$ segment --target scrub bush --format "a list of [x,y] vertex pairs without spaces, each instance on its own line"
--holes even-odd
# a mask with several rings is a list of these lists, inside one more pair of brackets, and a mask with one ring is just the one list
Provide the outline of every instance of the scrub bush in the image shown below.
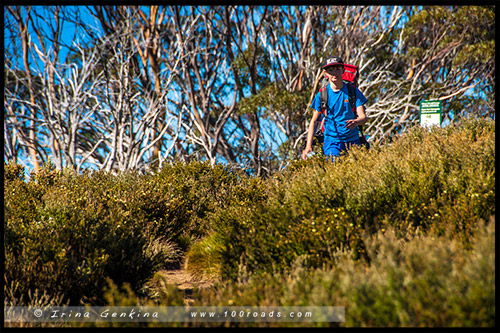
[[[66,170],[61,172],[48,165],[25,181],[23,169],[16,165],[4,165],[5,221],[5,305],[90,302],[94,304],[110,302],[133,304],[136,295],[147,297],[147,285],[159,269],[180,267],[185,256],[188,269],[198,278],[216,278],[220,281],[213,289],[193,291],[194,305],[346,305],[346,326],[491,326],[494,322],[495,125],[492,121],[469,119],[461,123],[430,130],[417,127],[394,139],[390,146],[380,147],[373,145],[370,151],[355,148],[332,164],[320,156],[293,164],[285,171],[264,179],[249,177],[228,167],[197,162],[168,165],[158,172],[148,175],[129,173],[114,175],[99,172],[76,175]],[[109,279],[118,286],[130,285],[130,297],[117,291],[103,293]],[[159,298],[162,305],[179,305],[179,297],[168,292]]]
[[6,272],[4,277],[6,284],[20,283],[7,292],[10,303],[20,302],[35,290],[55,295],[64,294],[64,300],[77,305],[80,301],[103,302],[102,291],[108,278],[118,285],[128,283],[134,291],[139,292],[145,283],[161,268],[180,267],[183,253],[193,241],[204,237],[211,229],[208,217],[211,213],[224,207],[234,184],[240,181],[239,174],[229,172],[225,167],[196,162],[167,166],[157,173],[149,175],[140,175],[136,173],[109,174],[102,171],[77,175],[67,170],[59,172],[50,164],[31,176],[29,181],[24,180],[22,167],[5,164],[5,234]]
[[486,220],[495,213],[495,123],[487,120],[467,119],[464,123],[430,130],[419,127],[414,128],[394,140],[393,144],[383,149],[375,145],[370,151],[355,148],[332,164],[320,157],[306,162],[300,161],[284,172],[267,181],[268,194],[265,201],[256,202],[251,209],[227,213],[226,218],[230,227],[223,250],[221,273],[225,278],[235,279],[243,266],[249,272],[263,271],[272,272],[276,267],[287,271],[297,257],[303,257],[307,267],[320,267],[324,265],[336,265],[332,253],[341,249],[350,249],[354,258],[369,261],[363,240],[368,235],[391,228],[403,239],[421,231],[427,232],[434,231],[439,235],[447,233],[451,238],[458,238],[466,247],[480,219]]
[[5,180],[5,280],[7,287],[14,282],[19,283],[9,302],[14,303],[25,298],[29,293],[37,290],[55,295],[64,295],[64,301],[75,305],[84,300],[95,302],[101,302],[101,291],[108,277],[119,284],[128,282],[136,291],[166,260],[176,258],[175,249],[167,243],[159,245],[150,235],[147,223],[144,217],[126,208],[129,189],[133,188],[134,176],[130,175],[116,178],[102,172],[77,176],[69,172],[59,172],[46,165],[39,173],[33,174],[29,181],[25,182],[21,179]]
[[[468,247],[447,235],[438,236],[434,232],[417,234],[403,241],[392,228],[377,233],[364,239],[368,254],[372,259],[370,263],[353,259],[352,250],[344,250],[334,253],[337,263],[336,267],[311,269],[306,267],[301,258],[296,259],[289,272],[259,272],[251,274],[241,271],[236,282],[227,281],[198,295],[198,302],[192,305],[213,304],[228,306],[345,306],[345,323],[305,323],[314,326],[370,327],[486,327],[495,325],[495,219],[486,222],[480,221]],[[271,323],[237,323],[232,326],[290,326],[287,322]]]

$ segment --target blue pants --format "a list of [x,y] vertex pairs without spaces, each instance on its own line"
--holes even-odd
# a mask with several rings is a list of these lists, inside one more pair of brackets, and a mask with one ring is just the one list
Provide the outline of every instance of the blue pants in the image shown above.
[[351,146],[355,144],[360,145],[361,143],[359,138],[357,139],[349,142],[345,142],[333,141],[325,140],[323,146],[323,151],[327,159],[333,162],[335,158],[340,156],[343,151],[348,151],[348,150]]

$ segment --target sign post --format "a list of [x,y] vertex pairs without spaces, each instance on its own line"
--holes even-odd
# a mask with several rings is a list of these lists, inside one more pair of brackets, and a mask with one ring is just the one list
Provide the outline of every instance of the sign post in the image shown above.
[[438,100],[433,100],[429,101],[420,101],[420,125],[423,126],[430,127],[434,125],[441,126],[442,116],[442,102]]

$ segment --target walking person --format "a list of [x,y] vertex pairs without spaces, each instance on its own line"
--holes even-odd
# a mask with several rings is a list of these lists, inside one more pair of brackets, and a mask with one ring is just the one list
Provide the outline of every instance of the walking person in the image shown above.
[[315,123],[320,115],[323,113],[325,117],[324,126],[324,135],[323,152],[327,158],[332,161],[344,151],[346,151],[354,144],[361,145],[358,126],[363,125],[367,120],[364,104],[368,101],[358,88],[354,87],[356,95],[355,102],[356,115],[353,111],[349,99],[349,90],[347,84],[343,81],[342,76],[344,72],[344,61],[339,57],[329,57],[323,65],[324,75],[328,78],[326,111],[322,109],[320,91],[315,97],[311,105],[314,111],[309,127],[306,146],[302,153],[302,158],[307,160],[307,156],[312,150],[312,143],[314,135]]

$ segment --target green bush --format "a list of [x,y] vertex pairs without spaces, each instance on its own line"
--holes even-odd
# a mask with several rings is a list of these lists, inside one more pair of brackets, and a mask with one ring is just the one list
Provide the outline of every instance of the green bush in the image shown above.
[[289,171],[277,175],[267,182],[268,194],[266,200],[257,201],[251,209],[227,214],[226,218],[231,226],[227,233],[221,270],[224,277],[234,279],[243,265],[249,271],[272,271],[276,266],[287,270],[298,256],[302,256],[306,265],[310,267],[319,267],[323,264],[336,264],[331,254],[339,249],[352,249],[354,258],[369,260],[362,240],[365,236],[391,227],[401,239],[421,230],[427,231],[435,230],[439,235],[449,231],[450,237],[456,237],[466,244],[475,230],[477,221],[495,214],[495,127],[492,121],[469,119],[462,124],[429,130],[419,127],[414,128],[395,140],[392,145],[383,149],[375,145],[370,151],[356,148],[333,164],[319,158],[293,165]]
[[[82,303],[142,303],[151,290],[164,295],[155,301],[165,305],[177,305],[181,300],[164,287],[153,288],[155,272],[163,268],[177,268],[186,259],[186,267],[198,278],[218,278],[219,284],[213,289],[195,292],[196,305],[346,305],[346,326],[491,326],[494,319],[494,220],[485,227],[482,222],[495,215],[495,125],[493,121],[471,119],[440,129],[429,130],[417,127],[395,139],[391,145],[382,148],[374,144],[370,151],[356,148],[332,164],[320,156],[291,164],[288,170],[265,179],[249,177],[229,167],[199,162],[172,164],[148,176],[128,172],[115,175],[99,172],[76,175],[68,170],[57,171],[50,163],[25,181],[23,167],[4,164],[5,221],[5,305]],[[115,290],[103,292],[110,280],[119,288],[131,288],[123,294]]]
[[[495,322],[495,222],[493,218],[489,223],[479,222],[475,235],[471,238],[469,247],[447,235],[439,236],[434,233],[418,233],[409,239],[401,240],[392,228],[364,239],[368,254],[372,258],[370,263],[353,259],[352,250],[337,251],[334,255],[337,261],[336,267],[311,269],[306,267],[299,256],[292,265],[290,272],[262,272],[250,274],[242,269],[236,282],[227,281],[199,295],[199,301],[192,305],[211,304],[231,306],[345,306],[345,322],[339,325],[346,327],[442,327],[446,326],[455,327],[493,326]],[[287,326],[287,323],[242,323],[237,326]],[[338,326],[340,323],[308,323],[315,326]]]
[[186,267],[192,275],[198,278],[207,278],[216,279],[221,276],[221,267],[223,266],[224,256],[227,246],[231,242],[229,230],[232,230],[239,221],[239,216],[245,216],[252,213],[256,206],[267,199],[267,183],[261,179],[254,177],[248,177],[241,175],[231,183],[225,183],[223,187],[219,191],[220,198],[217,205],[206,216],[204,222],[206,233],[198,239],[194,241],[186,254]]
[[67,172],[56,172],[47,166],[38,173],[33,175],[27,183],[18,179],[5,181],[5,225],[6,235],[5,240],[6,268],[5,279],[7,285],[13,281],[20,283],[13,296],[23,300],[30,291],[38,290],[52,294],[64,294],[64,299],[76,305],[83,299],[98,302],[107,276],[119,284],[129,282],[137,290],[160,267],[170,254],[153,247],[154,240],[150,236],[147,223],[140,215],[131,214],[131,210],[125,209],[127,193],[113,196],[110,192],[133,185],[133,176],[124,176],[124,182],[102,172],[77,176]]
[[183,231],[178,236],[178,240],[184,245],[183,250],[187,249],[191,242],[203,237],[213,230],[213,225],[211,215],[218,211],[224,210],[230,203],[237,188],[245,185],[246,179],[241,173],[222,165],[211,166],[208,162],[192,162],[190,163],[178,163],[166,166],[155,175],[147,176],[147,181],[154,187],[155,195],[151,197],[152,201],[167,195],[169,199],[164,201],[171,207],[175,204],[175,209],[159,209],[148,216],[150,220],[157,220],[159,227],[158,231],[162,231],[162,223],[176,224],[168,229]]
[[368,269],[349,260],[342,265],[345,280],[342,292],[345,302],[347,315],[346,326],[456,326],[493,326],[495,321],[495,288],[494,283],[495,269],[494,240],[495,228],[493,219],[486,227],[483,223],[477,230],[477,234],[471,240],[471,251],[460,242],[449,238],[449,236],[419,235],[408,241],[400,241],[393,232],[379,233],[372,240],[368,248],[373,259]]
[[15,165],[5,165],[5,204],[6,284],[20,283],[7,292],[10,303],[21,302],[34,290],[55,295],[64,294],[64,301],[70,300],[73,305],[81,301],[103,302],[102,292],[108,278],[118,285],[128,283],[134,291],[139,292],[155,272],[162,268],[175,268],[180,266],[184,253],[189,247],[217,229],[211,218],[225,210],[232,200],[252,200],[246,187],[247,177],[240,173],[219,165],[212,167],[206,161],[168,165],[158,172],[150,175],[140,175],[136,173],[124,173],[113,175],[101,171],[77,175],[68,170],[58,171],[50,164],[30,176],[30,181],[24,181],[23,169]]

